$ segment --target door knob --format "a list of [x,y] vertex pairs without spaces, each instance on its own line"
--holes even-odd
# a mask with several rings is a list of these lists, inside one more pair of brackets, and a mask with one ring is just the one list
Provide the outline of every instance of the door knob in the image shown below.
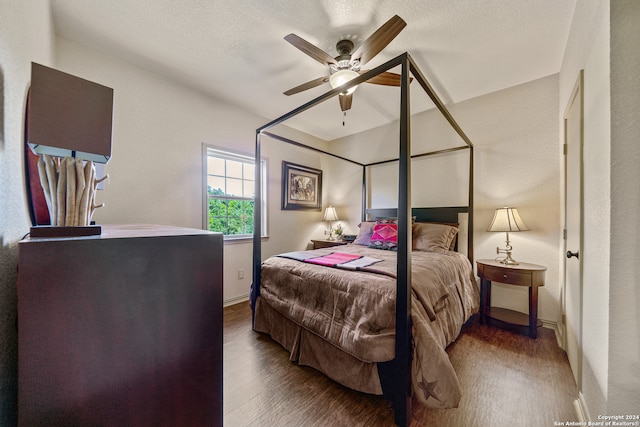
[[572,257],[577,257],[575,258],[579,259],[579,251],[574,252],[568,251],[566,252],[566,256],[569,260]]

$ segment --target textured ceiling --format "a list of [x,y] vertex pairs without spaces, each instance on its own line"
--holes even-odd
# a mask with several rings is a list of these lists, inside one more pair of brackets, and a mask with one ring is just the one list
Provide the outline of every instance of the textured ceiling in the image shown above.
[[[222,101],[233,104],[271,120],[331,89],[328,84],[291,96],[282,95],[285,90],[328,73],[328,69],[286,42],[282,37],[294,33],[336,57],[335,43],[342,39],[352,39],[357,46],[396,13],[407,22],[407,27],[364,68],[370,69],[408,51],[445,103],[458,102],[555,73],[559,71],[576,0],[307,0],[51,0],[55,30],[58,36],[92,48],[111,56],[168,77]],[[327,140],[381,125],[397,117],[399,91],[395,88],[367,84],[360,86],[354,95],[353,106],[347,113],[345,127],[337,99],[330,99],[310,113],[289,122],[291,126]],[[416,108],[428,108],[427,103],[416,103]]]

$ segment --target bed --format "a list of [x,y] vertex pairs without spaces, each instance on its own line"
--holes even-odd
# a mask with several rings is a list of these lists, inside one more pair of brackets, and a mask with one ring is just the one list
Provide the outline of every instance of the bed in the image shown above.
[[[473,146],[409,55],[404,53],[270,122],[256,130],[255,160],[257,165],[261,160],[261,148],[264,141],[274,139],[339,159],[362,167],[362,221],[366,222],[370,202],[367,178],[371,167],[392,162],[398,164],[398,202],[396,208],[376,212],[380,216],[396,218],[397,234],[396,251],[357,248],[355,244],[334,250],[341,257],[351,254],[381,259],[369,268],[380,271],[344,271],[340,268],[317,265],[285,256],[278,256],[263,260],[261,247],[262,199],[255,199],[251,301],[254,329],[268,333],[290,352],[292,360],[315,368],[349,387],[371,393],[382,393],[392,402],[396,425],[407,426],[411,417],[411,401],[412,389],[420,401],[431,407],[454,407],[459,400],[459,388],[455,374],[444,349],[458,334],[463,323],[476,311],[479,300],[471,266],[473,259]],[[354,86],[395,67],[401,67],[399,138],[398,157],[366,164],[309,146],[273,133],[275,127]],[[462,207],[430,208],[426,217],[416,217],[416,222],[458,223],[459,212],[466,212],[466,258],[448,248],[442,254],[425,256],[413,250],[413,216],[411,200],[411,161],[417,157],[447,154],[461,149],[469,153],[468,205]],[[411,134],[410,73],[415,84],[421,87],[464,144],[418,154],[411,154]],[[424,290],[411,278],[421,281],[422,258],[432,258],[430,265],[442,263],[434,259],[446,259],[445,265],[459,260],[461,265],[454,274],[458,279]],[[352,280],[344,277],[367,277],[362,283],[376,283],[370,289],[385,289],[381,298],[361,304],[351,303],[339,308],[327,307],[331,302],[350,301]],[[369,318],[377,331],[357,345],[352,338],[363,332],[336,324],[336,316],[341,316],[344,325],[357,326],[362,319]],[[303,295],[309,290],[307,284],[318,276],[314,292],[341,295],[324,300]],[[328,326],[313,325],[313,316],[329,318]],[[256,194],[262,194],[262,175],[256,172]],[[304,284],[278,290],[279,283],[296,282]],[[337,284],[328,284],[322,276],[334,274]],[[320,250],[319,255],[328,255],[331,250]],[[380,310],[377,304],[386,305],[385,310]],[[430,273],[435,276],[446,273]]]
[[[254,330],[268,334],[288,350],[292,361],[315,368],[334,380],[350,388],[367,393],[383,394],[384,369],[395,357],[395,305],[397,253],[392,250],[380,250],[367,239],[368,230],[376,221],[362,223],[356,243],[338,247],[281,254],[267,259],[262,265],[261,295],[256,299]],[[456,339],[463,325],[478,309],[479,293],[470,262],[465,254],[451,250],[457,234],[457,226],[418,222],[413,225],[412,278],[412,336],[414,341],[412,363],[412,391],[420,403],[433,408],[456,408],[461,396],[457,377],[445,351],[446,346]]]

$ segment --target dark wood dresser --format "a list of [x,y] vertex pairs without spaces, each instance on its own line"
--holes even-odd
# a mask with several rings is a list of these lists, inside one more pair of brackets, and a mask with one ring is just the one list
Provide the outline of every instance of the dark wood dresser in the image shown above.
[[223,242],[221,234],[186,228],[145,225],[104,226],[102,236],[67,238],[27,238],[19,243],[18,302],[18,425],[23,426],[58,425],[85,426],[222,426],[222,402]]

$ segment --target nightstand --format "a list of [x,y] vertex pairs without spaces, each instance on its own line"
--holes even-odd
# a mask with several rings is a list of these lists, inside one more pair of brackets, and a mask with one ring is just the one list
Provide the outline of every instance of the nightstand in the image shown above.
[[312,238],[313,248],[314,249],[319,249],[332,247],[337,246],[345,245],[348,243],[340,240],[313,240]]
[[[481,280],[481,295],[480,318],[481,323],[514,329],[520,333],[524,333],[533,339],[537,338],[537,328],[543,324],[538,319],[538,287],[544,286],[544,278],[546,267],[534,264],[522,263],[515,265],[506,265],[494,260],[477,260],[477,273]],[[491,307],[491,281],[512,285],[529,287],[529,313],[527,314],[499,307]]]

